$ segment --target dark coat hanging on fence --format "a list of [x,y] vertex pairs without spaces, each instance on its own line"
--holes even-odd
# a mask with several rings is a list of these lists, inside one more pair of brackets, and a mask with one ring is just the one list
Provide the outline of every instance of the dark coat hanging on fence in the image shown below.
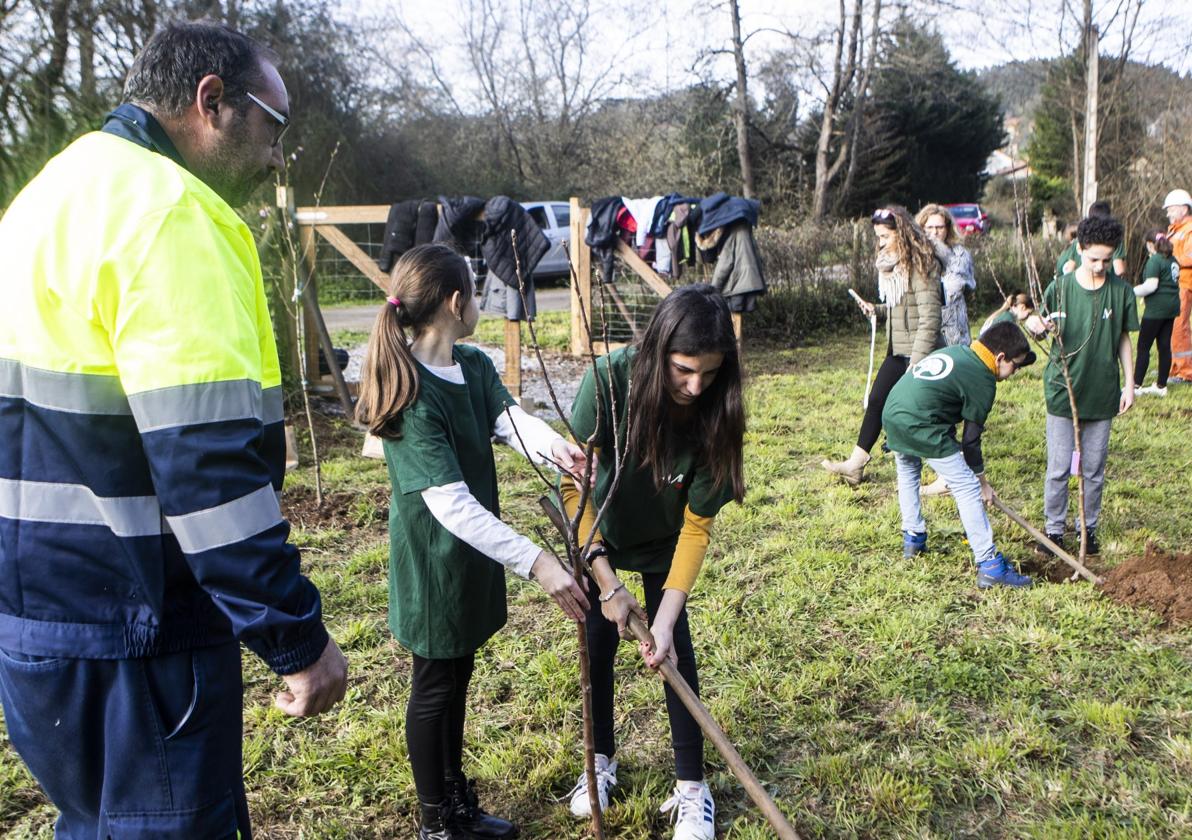
[[725,297],[731,312],[749,312],[755,308],[757,298],[766,293],[766,285],[761,258],[757,248],[752,226],[747,219],[739,219],[725,227],[719,228],[698,237],[700,248],[709,254],[714,253],[716,260],[715,268],[709,282]]
[[439,196],[439,216],[432,241],[446,243],[460,253],[469,257],[479,256],[479,247],[483,238],[484,224],[478,217],[485,208],[485,200],[470,196],[451,198]]
[[684,264],[695,267],[697,253],[696,238],[701,215],[699,204],[684,202],[674,206],[666,230],[666,238],[671,254],[671,275],[677,279],[681,278]]
[[719,192],[703,200],[700,204],[702,216],[698,231],[699,235],[704,235],[717,228],[721,228],[741,219],[748,221],[751,226],[757,226],[760,202]]
[[[508,286],[516,290],[519,284],[518,273],[528,282],[537,265],[550,249],[550,243],[539,227],[519,203],[505,196],[497,196],[489,200],[485,206],[484,231],[482,248],[489,274],[494,274]],[[516,254],[513,236],[516,232]]]
[[381,253],[377,261],[382,271],[389,272],[399,256],[414,246],[419,206],[419,200],[407,200],[393,204],[390,208],[386,225]]
[[[538,226],[520,204],[504,196],[498,196],[489,200],[485,207],[484,231],[482,250],[487,266],[487,278],[481,304],[484,311],[503,316],[510,320],[525,320],[536,316],[536,299],[533,275],[534,269],[549,250],[551,245]],[[519,286],[519,273],[525,292]]]
[[424,200],[419,205],[415,230],[414,245],[433,243],[435,231],[438,221],[438,208],[436,202]]
[[613,277],[614,256],[619,235],[617,220],[619,214],[624,205],[620,196],[610,196],[593,201],[587,232],[585,236],[585,243],[591,247],[593,254],[599,262],[602,282],[611,282]]

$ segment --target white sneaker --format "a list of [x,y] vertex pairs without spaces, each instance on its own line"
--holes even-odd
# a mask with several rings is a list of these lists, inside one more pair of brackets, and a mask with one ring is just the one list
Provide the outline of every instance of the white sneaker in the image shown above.
[[661,806],[660,811],[666,813],[673,810],[672,820],[675,824],[674,840],[715,840],[715,805],[706,782],[678,782],[671,797]]
[[1146,393],[1149,393],[1149,389],[1138,386],[1135,386],[1133,390],[1134,394],[1136,398]]
[[1143,389],[1143,393],[1152,394],[1161,397],[1165,397],[1167,394],[1167,387],[1160,387],[1156,384]]
[[[608,757],[602,754],[596,754],[595,761],[599,803],[602,812],[608,809],[610,791],[617,783],[616,773],[617,767],[616,761],[610,761]],[[569,794],[570,800],[570,811],[576,818],[591,818],[591,810],[588,792],[586,771],[581,771],[576,784]]]

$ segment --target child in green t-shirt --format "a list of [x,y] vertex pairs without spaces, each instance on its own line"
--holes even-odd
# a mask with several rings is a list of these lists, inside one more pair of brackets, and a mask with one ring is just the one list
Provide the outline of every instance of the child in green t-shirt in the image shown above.
[[[1080,266],[1079,244],[1077,238],[1073,236],[1069,244],[1057,259],[1056,266],[1055,279],[1076,270]],[[1126,275],[1125,253],[1124,242],[1119,241],[1112,254],[1112,260],[1107,268],[1108,273],[1124,279]],[[1091,204],[1088,213],[1088,218],[1108,219],[1113,218],[1111,208],[1107,201],[1096,201]]]
[[[1037,315],[1027,320],[1027,328],[1038,335],[1051,331],[1058,339],[1053,341],[1044,375],[1046,409],[1047,471],[1044,490],[1045,525],[1048,538],[1061,546],[1066,528],[1069,476],[1079,471],[1085,481],[1085,509],[1089,554],[1100,553],[1095,531],[1099,521],[1111,419],[1129,409],[1135,400],[1131,332],[1138,329],[1137,306],[1132,288],[1109,270],[1114,252],[1122,240],[1123,229],[1118,220],[1091,216],[1081,222],[1078,229],[1081,264],[1075,271],[1059,277],[1044,291],[1041,320]],[[1060,353],[1066,361],[1080,422],[1082,458],[1076,459],[1071,405]],[[1119,382],[1119,363],[1126,384]],[[1045,546],[1039,545],[1040,553],[1049,553]]]
[[[927,548],[927,534],[920,501],[920,478],[924,459],[946,483],[956,502],[977,568],[977,586],[984,589],[996,586],[1025,587],[1031,584],[1030,578],[1017,573],[994,546],[992,530],[982,502],[990,502],[995,494],[985,475],[980,442],[983,428],[996,396],[996,384],[1036,361],[1024,334],[1016,323],[1004,322],[991,326],[969,347],[958,345],[936,351],[915,365],[894,385],[881,416],[888,446],[895,453],[902,524],[904,557],[910,558]],[[956,441],[956,426],[964,420],[963,439]]]
[[[637,345],[613,351],[586,373],[573,406],[571,424],[577,435],[597,446],[597,478],[593,497],[580,524],[580,538],[585,541],[596,525],[592,510],[607,502],[592,549],[594,599],[585,627],[590,654],[598,800],[603,807],[616,780],[614,717],[614,662],[620,636],[632,611],[649,622],[655,645],[641,650],[651,668],[668,659],[698,692],[698,673],[685,605],[704,561],[715,517],[726,503],[744,498],[742,465],[745,424],[739,355],[729,310],[724,298],[709,284],[678,287],[659,304]],[[713,840],[714,802],[704,778],[702,731],[669,685],[665,691],[677,783],[662,810],[673,811],[675,840]],[[591,816],[587,780],[581,772],[570,799],[571,812],[579,818]],[[640,574],[645,597],[645,612],[621,582],[627,572]],[[565,488],[565,504],[573,516],[579,500]],[[617,469],[616,452],[625,458]]]
[[484,813],[462,769],[464,721],[475,652],[506,622],[505,569],[536,580],[571,618],[582,621],[589,604],[574,578],[556,559],[500,521],[492,440],[493,435],[539,463],[555,463],[581,475],[586,461],[583,451],[519,408],[503,386],[491,361],[478,349],[456,343],[473,332],[479,316],[471,272],[465,259],[443,245],[422,245],[401,255],[391,273],[391,292],[375,321],[365,360],[356,417],[382,439],[391,482],[389,591],[390,627],[398,641],[412,652],[412,677],[405,732],[421,813],[419,840],[450,840],[461,837],[512,838],[519,832],[511,822]]
[[[1147,259],[1142,274],[1143,281],[1134,287],[1135,296],[1146,301],[1145,310],[1141,320],[1134,374],[1135,395],[1149,394],[1167,396],[1166,386],[1172,359],[1171,340],[1175,318],[1179,316],[1179,265],[1173,256],[1173,246],[1163,229],[1153,229],[1146,234]],[[1151,345],[1158,344],[1158,368],[1156,385],[1149,387],[1141,387],[1149,365]]]

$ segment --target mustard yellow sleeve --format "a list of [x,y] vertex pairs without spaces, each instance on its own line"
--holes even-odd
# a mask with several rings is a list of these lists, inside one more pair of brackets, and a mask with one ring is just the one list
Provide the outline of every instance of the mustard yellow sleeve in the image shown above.
[[[596,508],[594,495],[590,494],[579,524],[578,539],[581,548],[587,541],[588,534],[594,531],[593,541],[602,542],[603,538],[596,526],[595,517]],[[564,509],[568,518],[573,518],[579,504],[580,494],[574,483],[566,475],[561,478]],[[592,458],[598,462],[599,449],[593,448]]]
[[690,594],[703,563],[710,541],[714,516],[703,517],[693,513],[689,505],[684,512],[684,524],[680,532],[668,576],[663,585],[663,589],[677,589],[685,593]]

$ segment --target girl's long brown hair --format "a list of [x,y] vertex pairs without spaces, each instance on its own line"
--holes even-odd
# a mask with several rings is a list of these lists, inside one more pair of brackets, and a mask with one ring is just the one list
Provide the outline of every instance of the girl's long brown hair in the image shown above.
[[397,438],[401,437],[401,413],[418,397],[419,381],[416,362],[409,345],[436,315],[443,301],[457,291],[465,301],[474,291],[467,261],[447,246],[436,244],[416,246],[401,256],[391,270],[389,298],[377,314],[364,359],[355,418],[379,437]]
[[[893,243],[894,254],[899,264],[905,267],[909,276],[921,275],[925,279],[931,277],[938,272],[934,248],[927,239],[926,235],[904,207],[897,205],[889,205],[878,210],[871,220],[873,225],[887,227],[895,232]],[[876,251],[880,253],[880,246],[876,246]]]
[[[631,369],[630,408],[634,415],[629,425],[627,451],[635,456],[643,469],[650,469],[655,486],[662,490],[683,443],[694,443],[699,464],[709,470],[717,487],[731,487],[735,500],[742,502],[745,492],[742,461],[745,424],[740,361],[729,309],[723,297],[709,284],[694,284],[676,289],[659,304],[643,334]],[[693,356],[709,353],[724,353],[723,361],[712,384],[693,403],[694,415],[678,428],[672,415],[674,402],[667,387],[671,353]]]

